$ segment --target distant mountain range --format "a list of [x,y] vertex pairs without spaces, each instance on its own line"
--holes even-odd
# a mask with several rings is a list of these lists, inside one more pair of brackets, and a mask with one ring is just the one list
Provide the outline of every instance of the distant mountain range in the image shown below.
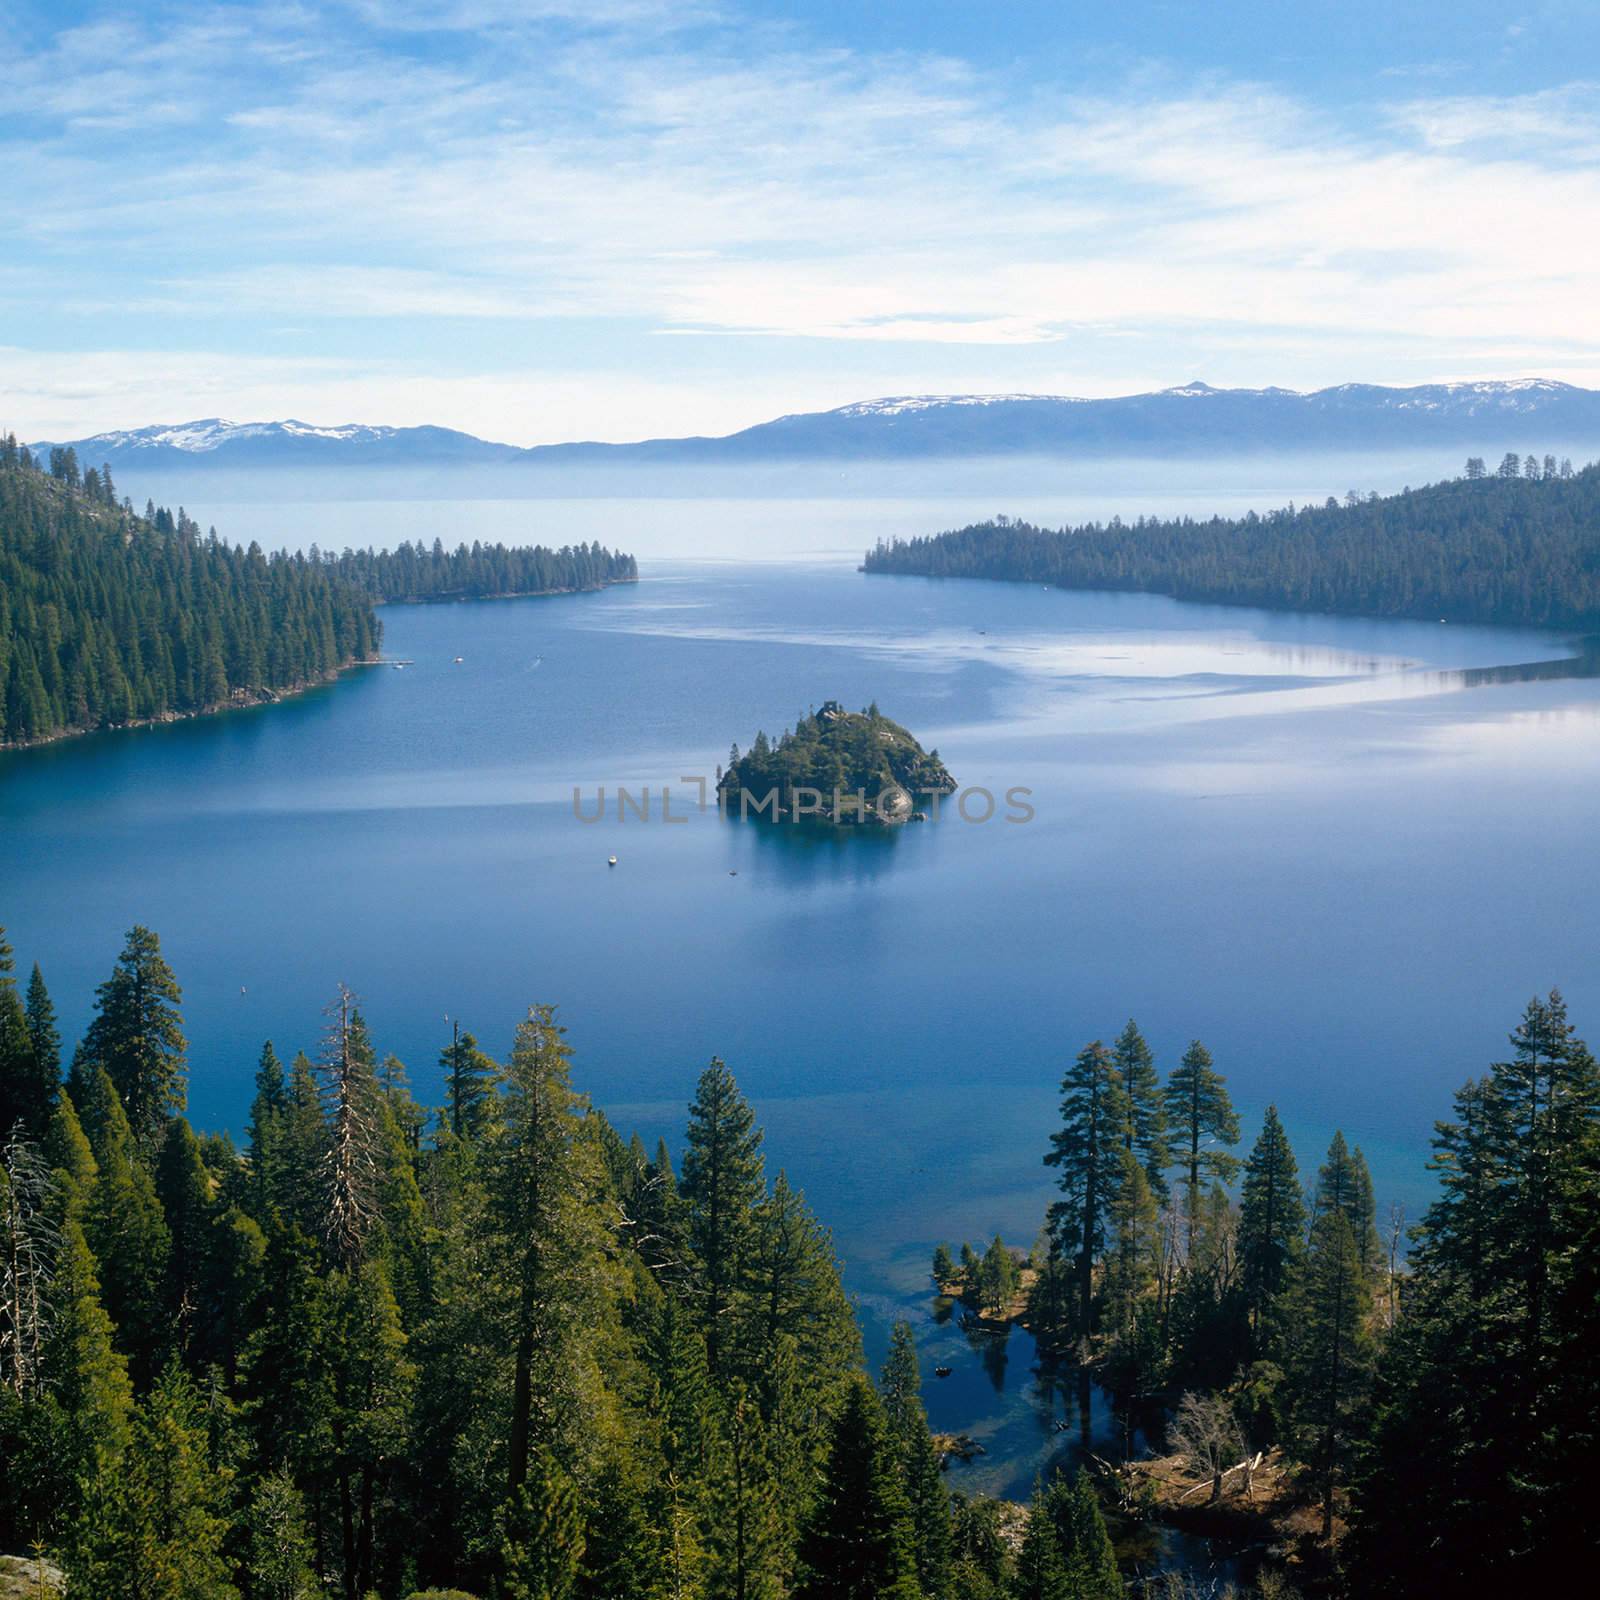
[[437,427],[315,426],[295,420],[239,424],[217,419],[107,433],[71,442],[83,463],[139,468],[497,464],[696,465],[1037,455],[1070,459],[1191,456],[1207,453],[1379,450],[1431,445],[1469,448],[1488,454],[1500,448],[1600,442],[1600,393],[1547,379],[1521,379],[1396,388],[1351,384],[1305,393],[1284,389],[1218,389],[1199,382],[1151,393],[1104,399],[1021,394],[931,395],[881,398],[822,412],[789,415],[724,436],[658,439],[626,444],[578,442],[524,449]]

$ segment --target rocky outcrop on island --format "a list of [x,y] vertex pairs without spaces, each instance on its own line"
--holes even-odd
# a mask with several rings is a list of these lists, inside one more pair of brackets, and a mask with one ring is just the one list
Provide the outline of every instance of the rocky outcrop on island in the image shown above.
[[874,704],[859,712],[846,711],[837,701],[828,701],[772,742],[763,731],[743,756],[735,744],[719,781],[719,797],[724,815],[839,825],[892,826],[923,818],[930,801],[955,792],[957,785],[935,750],[926,751],[907,729],[883,715]]

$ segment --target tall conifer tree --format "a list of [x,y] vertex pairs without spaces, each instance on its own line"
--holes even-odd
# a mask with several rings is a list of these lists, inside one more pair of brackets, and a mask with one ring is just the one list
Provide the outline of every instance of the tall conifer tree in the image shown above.
[[1204,1186],[1213,1181],[1231,1183],[1240,1163],[1228,1150],[1239,1141],[1239,1126],[1222,1075],[1215,1071],[1211,1055],[1199,1040],[1194,1040],[1171,1075],[1164,1092],[1168,1126],[1173,1142],[1173,1156],[1180,1168],[1188,1251],[1193,1254],[1199,1224]]
[[600,1182],[595,1149],[581,1126],[587,1103],[570,1085],[570,1052],[551,1007],[536,1007],[518,1028],[504,1079],[501,1134],[495,1143],[489,1179],[495,1229],[506,1249],[505,1276],[511,1310],[512,1392],[507,1434],[508,1488],[514,1498],[525,1481],[534,1450],[555,1448],[583,1423],[579,1408],[586,1375],[582,1335],[601,1297],[604,1237],[596,1203]]
[[1167,1115],[1163,1089],[1152,1051],[1134,1020],[1130,1019],[1114,1043],[1113,1054],[1127,1113],[1125,1143],[1143,1167],[1149,1187],[1158,1203],[1164,1203],[1168,1193],[1167,1170],[1171,1161],[1167,1130]]
[[680,1193],[685,1203],[688,1240],[694,1255],[703,1329],[712,1376],[723,1377],[729,1365],[728,1322],[736,1310],[756,1208],[763,1190],[762,1135],[730,1071],[717,1057],[701,1075],[691,1107]]
[[1297,1359],[1298,1408],[1295,1416],[1306,1458],[1315,1472],[1322,1509],[1322,1538],[1332,1537],[1335,1492],[1349,1466],[1362,1407],[1370,1380],[1371,1336],[1367,1326],[1370,1298],[1358,1247],[1345,1212],[1335,1206],[1323,1209],[1313,1227],[1305,1273]]
[[1077,1282],[1079,1331],[1085,1335],[1093,1328],[1093,1270],[1105,1247],[1107,1218],[1120,1181],[1126,1106],[1114,1060],[1102,1043],[1096,1040],[1083,1048],[1061,1079],[1061,1128],[1051,1137],[1051,1147],[1043,1161],[1059,1170],[1058,1186],[1065,1198],[1050,1206],[1049,1221],[1053,1243],[1073,1263]]
[[1296,1161],[1275,1106],[1268,1106],[1260,1134],[1244,1167],[1239,1226],[1240,1281],[1255,1357],[1280,1358],[1286,1308],[1304,1246],[1305,1212]]
[[155,934],[141,925],[132,928],[110,978],[97,989],[95,1013],[73,1067],[73,1092],[98,1067],[104,1069],[117,1091],[139,1150],[148,1158],[154,1156],[167,1120],[186,1106],[187,1046],[180,1011],[181,991]]
[[799,1553],[801,1576],[795,1591],[798,1600],[920,1600],[911,1509],[904,1492],[896,1447],[875,1392],[863,1378],[853,1380],[835,1429],[819,1497],[804,1530]]
[[945,1600],[950,1584],[951,1542],[949,1502],[920,1395],[921,1377],[914,1336],[908,1322],[896,1321],[891,1331],[890,1349],[880,1377],[880,1391],[890,1431],[900,1442],[905,1486],[910,1503],[918,1580],[926,1600]]

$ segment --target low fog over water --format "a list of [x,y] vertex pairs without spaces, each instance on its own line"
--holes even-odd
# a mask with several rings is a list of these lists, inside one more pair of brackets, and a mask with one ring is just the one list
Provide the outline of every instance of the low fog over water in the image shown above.
[[[1232,456],[1178,460],[1004,458],[882,463],[812,462],[733,467],[494,467],[328,471],[197,469],[186,474],[118,472],[119,487],[136,499],[179,505],[230,540],[256,540],[266,547],[392,546],[406,539],[564,543],[597,539],[645,558],[768,559],[800,556],[856,558],[878,538],[936,532],[1002,513],[1051,526],[1112,517],[1235,514],[1357,492],[1389,492],[1461,474],[1465,451],[1421,450],[1395,453]],[[1486,439],[1476,452],[1495,462],[1507,450],[1568,455],[1578,464],[1600,453],[1600,444],[1573,446],[1545,440]]]

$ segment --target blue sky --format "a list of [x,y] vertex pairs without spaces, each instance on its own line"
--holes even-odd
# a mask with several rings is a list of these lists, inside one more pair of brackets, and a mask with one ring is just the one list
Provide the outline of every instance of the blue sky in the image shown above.
[[450,425],[515,443],[724,431],[774,415],[884,394],[945,391],[1126,392],[1187,381],[1293,387],[1539,374],[1600,384],[1600,7],[1591,4],[1158,3],[950,4],[950,0],[697,4],[631,0],[298,0],[280,4],[0,2],[0,218],[0,424],[39,438],[208,415]]

